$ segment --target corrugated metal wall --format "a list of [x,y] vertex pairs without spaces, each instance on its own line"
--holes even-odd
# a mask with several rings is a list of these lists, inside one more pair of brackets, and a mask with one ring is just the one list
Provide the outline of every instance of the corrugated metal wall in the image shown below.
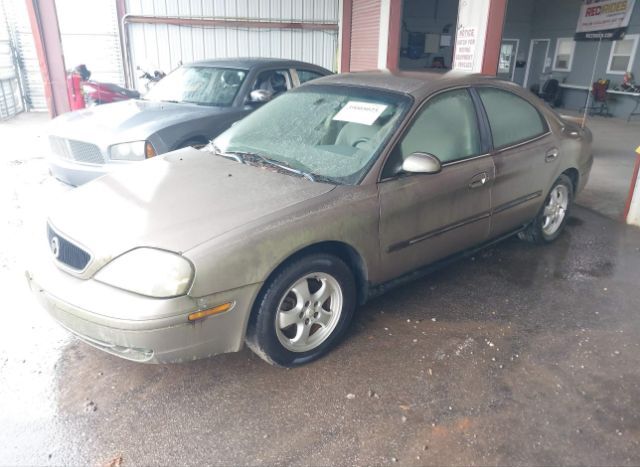
[[[336,70],[338,30],[262,29],[226,27],[207,27],[152,24],[127,24],[132,69],[139,67],[151,71],[157,69],[167,72],[173,70],[180,64],[202,59],[251,56],[298,59]],[[339,0],[131,0],[127,0],[127,14],[166,17],[233,19],[290,22],[338,23],[339,11]]]
[[25,0],[1,0],[7,19],[10,32],[15,47],[24,100],[28,110],[47,111],[47,106],[44,91],[44,87],[35,45],[27,12]]
[[378,68],[378,49],[380,25],[380,0],[353,0],[352,16],[350,70],[354,71],[373,70]]
[[92,73],[91,79],[98,81],[124,85],[124,75],[115,0],[60,0],[55,1],[66,68],[71,69],[80,64],[85,64]]
[[6,119],[12,117],[23,110],[22,98],[19,87],[17,69],[14,57],[13,46],[5,17],[2,9],[0,9],[0,119]]

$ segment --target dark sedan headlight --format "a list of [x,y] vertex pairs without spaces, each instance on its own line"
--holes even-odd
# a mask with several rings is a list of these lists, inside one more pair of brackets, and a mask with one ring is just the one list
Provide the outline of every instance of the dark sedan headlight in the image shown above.
[[112,160],[135,161],[140,161],[155,156],[156,154],[155,150],[150,142],[146,141],[134,141],[136,142],[131,142],[112,145],[109,149],[110,157]]
[[182,256],[168,251],[151,248],[136,248],[116,258],[100,269],[94,278],[98,281],[125,290],[147,296],[158,298],[169,298],[186,294],[190,288],[194,275],[194,270],[192,264]]

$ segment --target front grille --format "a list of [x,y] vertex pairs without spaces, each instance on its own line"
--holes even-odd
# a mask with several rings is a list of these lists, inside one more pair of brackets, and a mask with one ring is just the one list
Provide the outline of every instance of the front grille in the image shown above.
[[49,139],[50,145],[52,152],[63,159],[72,160],[85,163],[98,164],[103,164],[104,160],[103,156],[99,148],[93,144],[75,140],[62,138],[55,136],[50,136]]
[[[72,243],[61,236],[52,229],[50,225],[47,225],[47,234],[50,246],[53,254],[56,255],[55,249],[57,249],[57,253],[56,260],[75,270],[80,271],[84,270],[88,264],[91,258],[90,254],[81,248]],[[57,244],[54,248],[54,238],[57,239]]]

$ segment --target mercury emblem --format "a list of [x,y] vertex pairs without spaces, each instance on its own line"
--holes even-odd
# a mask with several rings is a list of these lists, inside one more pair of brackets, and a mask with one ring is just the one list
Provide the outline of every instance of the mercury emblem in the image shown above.
[[59,257],[60,251],[60,246],[58,237],[54,236],[51,240],[50,245],[53,256],[57,259]]

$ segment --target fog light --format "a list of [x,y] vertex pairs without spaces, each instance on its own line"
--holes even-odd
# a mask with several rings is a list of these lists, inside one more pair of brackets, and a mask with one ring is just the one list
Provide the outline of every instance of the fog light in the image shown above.
[[209,309],[196,312],[192,313],[188,315],[188,320],[193,321],[204,318],[208,316],[219,314],[226,312],[233,308],[236,302],[229,302]]

